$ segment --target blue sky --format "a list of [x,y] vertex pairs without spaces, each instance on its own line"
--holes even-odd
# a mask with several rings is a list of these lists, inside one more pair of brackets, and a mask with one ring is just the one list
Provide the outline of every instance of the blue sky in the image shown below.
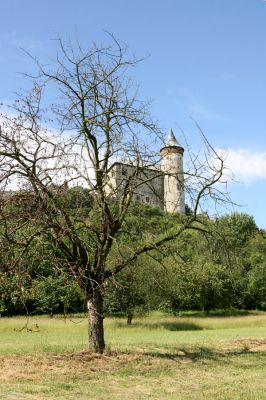
[[59,35],[65,40],[78,38],[85,46],[94,41],[99,43],[106,40],[105,30],[110,32],[129,46],[131,52],[145,59],[133,72],[133,76],[140,85],[141,97],[153,99],[152,112],[166,130],[171,126],[182,143],[181,127],[190,143],[196,146],[198,142],[198,134],[191,117],[196,120],[214,147],[227,151],[227,164],[239,183],[229,184],[232,200],[243,206],[236,210],[253,215],[259,227],[266,228],[265,200],[266,195],[266,3],[262,0],[92,0],[47,0],[43,1],[21,0],[9,0],[0,3],[1,22],[0,27],[0,99],[4,102],[12,100],[17,90],[28,85],[21,73],[31,71],[33,64],[21,49],[25,49],[47,63],[55,57],[55,38]]

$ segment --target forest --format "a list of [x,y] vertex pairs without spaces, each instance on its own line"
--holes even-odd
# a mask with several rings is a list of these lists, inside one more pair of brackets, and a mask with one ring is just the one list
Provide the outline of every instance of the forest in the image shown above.
[[[200,310],[208,314],[214,310],[266,310],[266,232],[257,227],[253,217],[244,213],[235,212],[213,219],[206,214],[197,216],[206,229],[186,230],[179,237],[156,250],[149,251],[141,255],[116,276],[110,278],[105,284],[104,306],[105,314],[126,317],[129,325],[134,317],[153,310],[169,311],[175,315],[185,310]],[[49,237],[43,235],[35,236],[22,260],[16,265],[16,254],[20,251],[18,241],[12,244],[9,240],[1,241],[0,308],[1,316],[48,314],[61,314],[86,313],[86,296],[74,275],[67,274],[67,266],[64,266],[64,256],[60,257],[60,247],[56,256]],[[189,206],[186,216],[167,214],[156,208],[132,203],[117,239],[121,244],[127,243],[127,252],[138,242],[159,240],[161,232],[174,230],[189,217]],[[10,195],[4,202],[15,227],[17,214],[33,222],[26,225],[26,232],[20,231],[19,235],[28,235],[36,229],[34,214],[34,196],[26,191],[18,191]],[[88,214],[93,218],[93,201],[88,191],[80,187],[63,190],[58,199],[71,215],[85,219]],[[108,262],[111,266],[118,256],[119,245],[109,253]]]

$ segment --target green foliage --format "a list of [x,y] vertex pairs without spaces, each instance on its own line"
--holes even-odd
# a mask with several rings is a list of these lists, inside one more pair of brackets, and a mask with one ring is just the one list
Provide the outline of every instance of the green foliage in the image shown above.
[[169,260],[168,263],[167,277],[168,281],[164,285],[163,295],[164,301],[160,307],[170,310],[175,314],[181,310],[198,310],[209,311],[216,308],[226,308],[230,306],[232,287],[232,283],[228,272],[225,267],[211,263],[179,262],[177,263],[173,260]]
[[112,280],[107,284],[105,300],[105,311],[107,315],[125,315],[129,316],[140,312],[145,310],[145,298],[141,294],[141,289],[143,289],[139,283],[135,278],[130,272],[126,271],[127,272],[122,272],[116,281]]
[[[141,257],[118,275],[107,282],[105,288],[105,311],[109,314],[135,315],[154,309],[171,310],[174,314],[181,310],[203,310],[207,312],[217,308],[266,309],[266,238],[264,232],[258,230],[253,218],[246,214],[234,213],[213,221],[203,216],[206,227],[206,233],[195,224],[194,229],[183,232],[177,240],[166,244],[158,251],[154,250]],[[0,314],[7,315],[26,313],[49,313],[82,311],[84,307],[84,296],[75,279],[75,273],[67,278],[65,273],[68,267],[58,248],[52,241],[48,232],[43,235],[37,235],[29,244],[26,257],[22,257],[19,264],[20,274],[13,273],[12,264],[21,250],[18,244],[1,241],[0,278]],[[122,260],[130,255],[143,241],[147,244],[174,232],[182,221],[190,217],[162,213],[159,209],[132,202],[122,228],[116,236],[115,243],[107,258],[107,267],[111,270],[118,258]],[[58,197],[64,207],[70,209],[70,215],[79,230],[80,236],[85,243],[88,239],[84,225],[88,222],[91,226],[99,224],[99,217],[93,203],[88,190],[77,187],[59,192]],[[14,237],[18,243],[21,238],[28,237],[39,228],[34,216],[34,200],[32,196],[25,198],[26,193],[22,192],[13,196],[7,206],[12,214],[23,211],[25,218],[32,217],[32,222],[17,234],[14,228]],[[91,245],[97,246],[97,238],[89,237]],[[90,222],[85,221],[90,209]],[[115,202],[111,202],[110,207],[118,207]]]
[[251,308],[262,310],[266,310],[266,263],[256,265],[256,266],[249,271],[247,277],[247,296],[246,301],[250,309]]
[[216,221],[215,228],[220,236],[223,242],[230,248],[234,247],[238,247],[240,248],[246,245],[250,239],[255,235],[258,230],[255,222],[253,217],[248,215],[249,214],[235,212],[229,215],[222,217]]
[[76,312],[82,310],[84,307],[84,294],[74,280],[70,280],[64,275],[54,277],[55,276],[50,276],[32,280],[31,294],[31,298],[34,303],[34,308],[37,313],[48,313],[51,315],[58,313]]
[[89,190],[79,186],[68,189],[66,193],[63,197],[63,201],[65,202],[65,207],[70,210],[72,210],[72,213],[77,217],[81,217],[85,218],[86,217],[93,206],[93,200]]
[[0,277],[0,315],[2,316],[18,314],[27,313],[26,303],[27,301],[27,291],[24,286],[21,285],[20,279],[16,276],[9,276],[1,272]]
[[140,259],[128,268],[122,271],[116,278],[109,281],[106,286],[105,299],[105,312],[109,315],[124,315],[130,317],[143,314],[150,310],[156,309],[160,303],[160,294],[158,297],[158,275],[162,272],[160,266],[152,259],[147,255],[143,255]]

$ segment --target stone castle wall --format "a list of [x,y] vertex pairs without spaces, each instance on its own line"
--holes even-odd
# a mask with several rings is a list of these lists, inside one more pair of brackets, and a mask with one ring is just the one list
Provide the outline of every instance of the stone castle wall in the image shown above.
[[122,163],[115,163],[112,167],[109,175],[109,179],[106,185],[106,193],[111,197],[119,198],[123,195],[125,186],[129,179],[133,179],[134,191],[132,199],[137,202],[154,206],[164,209],[164,178],[162,173],[160,170],[145,168],[138,169],[137,174],[137,178],[135,178],[136,170],[136,166]]
[[123,196],[125,187],[130,180],[130,186],[133,187],[133,201],[159,207],[163,210],[172,213],[176,213],[185,214],[184,184],[183,161],[183,154],[184,150],[176,141],[171,130],[171,135],[170,139],[173,143],[162,148],[160,152],[161,156],[161,165],[159,169],[145,167],[139,168],[133,165],[118,162],[114,163],[110,171],[108,179],[106,183],[106,193],[111,197],[119,198]]

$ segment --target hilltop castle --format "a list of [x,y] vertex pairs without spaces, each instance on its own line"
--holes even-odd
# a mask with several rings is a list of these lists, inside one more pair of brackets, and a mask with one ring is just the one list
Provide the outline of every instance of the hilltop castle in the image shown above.
[[[183,157],[184,149],[177,141],[172,129],[170,129],[164,147],[160,149],[161,163],[159,168],[142,167],[138,172],[134,187],[135,187],[132,200],[141,203],[159,207],[166,212],[184,214],[185,210],[184,182],[183,169]],[[106,187],[106,191],[109,195],[118,197],[123,195],[125,186],[130,179],[134,179],[134,175],[136,171],[136,166],[120,162],[115,162],[111,169]]]

